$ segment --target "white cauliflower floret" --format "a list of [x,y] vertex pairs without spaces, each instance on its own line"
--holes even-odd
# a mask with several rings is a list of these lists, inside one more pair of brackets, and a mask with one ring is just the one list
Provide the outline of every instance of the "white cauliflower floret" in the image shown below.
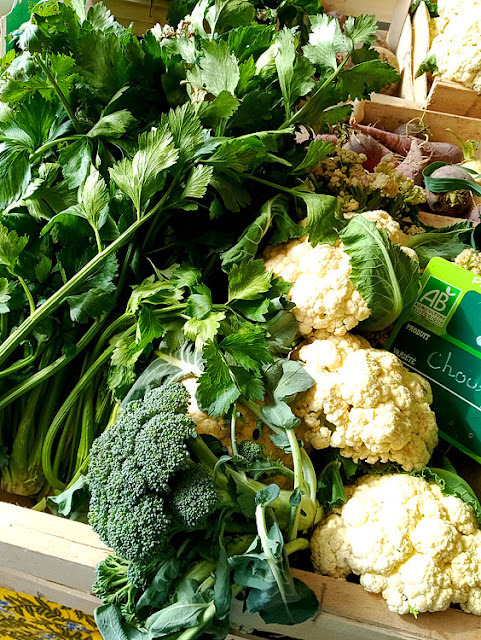
[[298,396],[293,406],[293,411],[300,420],[304,439],[315,448],[321,449],[330,446],[339,448],[343,456],[357,460],[365,460],[371,464],[390,461],[398,463],[407,471],[422,469],[427,464],[438,441],[438,432],[434,414],[431,410],[432,395],[429,383],[420,376],[407,370],[396,356],[390,352],[371,348],[366,340],[352,335],[319,337],[315,333],[314,340],[298,349],[298,358],[305,363],[306,370],[317,383],[307,391]]
[[[303,335],[309,335],[312,331],[321,330],[341,337],[371,315],[371,311],[350,277],[352,271],[349,256],[343,249],[341,242],[334,245],[321,244],[313,247],[305,236],[287,243],[267,247],[264,254],[266,268],[293,285],[287,295],[295,305],[292,311],[299,323],[299,332]],[[402,243],[408,238],[401,230],[398,223],[392,219],[390,215],[383,211],[374,211],[360,214],[376,224],[378,229],[385,229],[393,243]],[[406,247],[404,249],[412,258],[417,260],[416,252]]]
[[435,26],[433,32],[434,38],[428,55],[435,55],[440,75],[447,79],[459,82],[481,94],[481,2],[477,0],[463,0],[463,2],[455,2],[451,0],[438,2],[438,9],[440,16],[434,20]]
[[454,260],[455,264],[463,268],[471,271],[478,276],[481,276],[481,253],[472,248],[467,248],[460,253]]
[[438,485],[406,474],[395,474],[384,476],[366,475],[346,490],[349,500],[343,507],[335,510],[316,527],[311,540],[312,561],[316,572],[335,577],[346,577],[352,573],[359,575],[362,586],[369,591],[382,594],[391,610],[404,615],[414,609],[419,612],[445,610],[453,603],[459,603],[463,610],[481,615],[481,535],[473,509],[458,498],[443,496]]

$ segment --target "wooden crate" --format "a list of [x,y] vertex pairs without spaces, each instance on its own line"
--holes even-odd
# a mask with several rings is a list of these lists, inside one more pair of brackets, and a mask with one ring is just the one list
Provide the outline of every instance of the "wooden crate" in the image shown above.
[[[431,111],[445,112],[461,116],[481,119],[481,95],[459,83],[444,79],[436,76],[430,88],[425,74],[419,78],[413,81],[415,100]],[[430,18],[425,3],[421,2],[413,18],[413,72],[415,76],[420,64],[427,56],[431,44],[430,40],[429,25]]]
[[400,125],[416,118],[422,118],[424,123],[428,126],[433,140],[443,142],[457,143],[456,139],[448,129],[455,131],[462,139],[469,140],[481,141],[481,121],[475,118],[456,115],[451,113],[443,113],[439,111],[431,111],[424,108],[419,103],[411,102],[394,97],[375,94],[371,101],[363,103],[361,117],[357,117],[359,121],[365,123],[379,123],[384,129],[393,130]]
[[[89,592],[95,576],[95,567],[109,552],[87,525],[36,512],[14,505],[2,503],[0,507],[0,587],[28,594],[91,614],[100,602]],[[285,637],[306,640],[321,638],[328,640],[387,640],[391,639],[416,640],[478,640],[481,636],[481,618],[463,613],[453,609],[433,614],[421,614],[417,620],[410,616],[402,616],[389,611],[381,596],[367,593],[360,585],[296,570],[296,575],[307,582],[316,593],[321,604],[319,612],[315,619],[296,626],[265,625],[258,615],[245,614],[238,603],[232,609],[232,624],[255,636],[255,632],[279,634]],[[2,637],[2,614],[0,610],[0,637]]]

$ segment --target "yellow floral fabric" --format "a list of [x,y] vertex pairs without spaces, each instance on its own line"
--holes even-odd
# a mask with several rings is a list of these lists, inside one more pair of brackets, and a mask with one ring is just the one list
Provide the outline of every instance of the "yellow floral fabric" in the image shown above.
[[80,611],[67,608],[40,598],[0,588],[0,640],[102,640],[96,626],[93,617]]

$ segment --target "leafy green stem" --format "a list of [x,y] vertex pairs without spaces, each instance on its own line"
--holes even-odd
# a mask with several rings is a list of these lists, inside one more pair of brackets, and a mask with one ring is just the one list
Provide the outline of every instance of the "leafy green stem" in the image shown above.
[[47,151],[51,148],[60,144],[64,142],[69,142],[81,139],[84,135],[72,135],[55,139],[47,142],[30,155],[29,159],[30,163],[34,163],[37,160]]
[[[299,444],[297,438],[293,429],[287,429],[286,431],[289,441],[293,461],[294,475],[294,488],[303,491],[304,487],[304,481],[302,467],[302,459]],[[298,504],[294,506],[291,506],[291,513],[287,536],[289,541],[295,540],[297,536],[300,514],[300,499]]]
[[232,409],[231,424],[230,428],[231,434],[231,444],[232,452],[233,456],[238,456],[238,452],[236,432],[237,412],[237,407],[233,405]]
[[30,312],[30,314],[34,314],[36,307],[35,302],[26,282],[25,281],[21,276],[17,275],[16,277],[17,277],[23,289],[28,300]]
[[83,390],[91,383],[97,372],[110,358],[115,346],[115,344],[109,346],[101,356],[92,364],[81,378],[62,405],[53,420],[45,437],[42,453],[42,466],[46,478],[53,488],[60,489],[65,488],[65,484],[56,476],[52,463],[51,456],[51,452],[57,435],[66,417],[72,408],[76,403]]
[[0,411],[2,411],[8,406],[20,397],[29,392],[37,386],[60,370],[85,348],[95,336],[101,328],[102,324],[96,321],[82,337],[68,354],[64,354],[52,363],[43,368],[9,391],[0,398]]
[[40,54],[34,54],[35,59],[46,75],[52,86],[57,94],[58,97],[64,107],[67,114],[77,134],[81,134],[81,129],[80,124],[77,119],[66,97],[60,88],[45,62]]
[[256,522],[259,539],[270,569],[273,575],[283,601],[287,608],[287,596],[284,587],[284,582],[282,574],[279,568],[279,564],[276,558],[273,556],[272,549],[268,536],[266,518],[266,507],[262,505],[257,505],[255,515]]
[[311,102],[327,88],[336,78],[346,65],[351,58],[352,50],[344,59],[341,63],[311,95],[309,100],[296,112],[282,124],[279,128],[281,131],[300,121],[308,109],[312,108]]
[[6,359],[40,322],[56,309],[78,286],[97,270],[106,258],[128,242],[135,233],[144,223],[155,215],[162,206],[170,193],[170,188],[155,206],[139,220],[137,220],[124,231],[117,239],[95,256],[70,279],[41,305],[6,339],[0,347],[0,364],[3,364]]

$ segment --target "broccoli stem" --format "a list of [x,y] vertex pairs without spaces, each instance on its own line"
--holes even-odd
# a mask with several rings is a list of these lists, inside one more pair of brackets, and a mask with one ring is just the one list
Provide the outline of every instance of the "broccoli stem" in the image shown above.
[[267,561],[273,575],[283,601],[287,609],[288,606],[287,601],[287,595],[285,589],[285,582],[282,571],[279,566],[279,560],[275,558],[272,552],[272,544],[268,537],[266,518],[266,507],[263,505],[257,505],[255,518],[259,537],[263,551],[267,559]]

